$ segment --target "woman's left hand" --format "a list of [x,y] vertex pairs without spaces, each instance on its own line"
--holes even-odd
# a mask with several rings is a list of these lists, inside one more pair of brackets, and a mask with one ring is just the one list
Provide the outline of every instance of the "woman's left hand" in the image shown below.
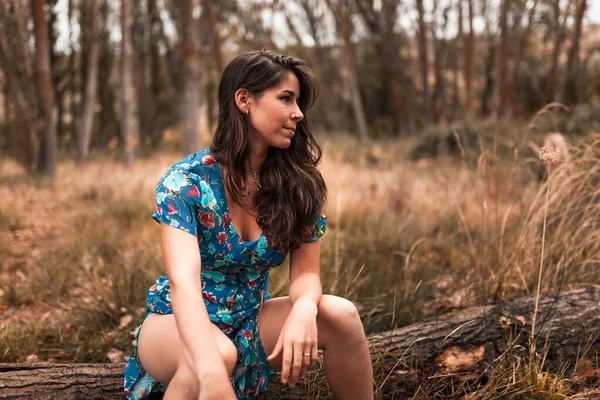
[[[268,356],[267,360],[273,360],[281,353],[283,353],[282,359],[281,382],[285,384],[288,380],[289,374],[289,386],[293,387],[306,370],[314,366],[318,358],[318,341],[316,317],[317,317],[317,306],[310,300],[305,300],[301,298],[296,301],[280,333],[279,337],[272,354]],[[303,355],[309,353],[311,357]]]

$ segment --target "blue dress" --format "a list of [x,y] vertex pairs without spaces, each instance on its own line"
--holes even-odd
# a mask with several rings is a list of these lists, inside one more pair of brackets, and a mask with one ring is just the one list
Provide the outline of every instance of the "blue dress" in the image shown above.
[[[211,321],[223,331],[237,347],[238,355],[231,382],[239,399],[250,399],[267,388],[271,371],[259,336],[258,325],[258,313],[262,302],[270,298],[267,288],[269,271],[283,262],[288,254],[281,246],[276,248],[268,245],[267,236],[264,229],[259,239],[249,242],[243,240],[232,223],[226,199],[224,186],[218,165],[208,148],[190,155],[168,168],[159,181],[156,191],[157,208],[152,219],[179,228],[197,237],[201,259],[202,295]],[[127,399],[144,399],[152,392],[164,392],[167,388],[146,372],[137,356],[138,327],[136,344],[124,370],[124,392]],[[149,289],[146,300],[146,313],[142,321],[151,313],[172,314],[169,281],[167,275],[158,277],[155,284]],[[321,213],[315,217],[314,233],[307,232],[306,243],[315,241],[324,234],[326,227],[326,216]]]

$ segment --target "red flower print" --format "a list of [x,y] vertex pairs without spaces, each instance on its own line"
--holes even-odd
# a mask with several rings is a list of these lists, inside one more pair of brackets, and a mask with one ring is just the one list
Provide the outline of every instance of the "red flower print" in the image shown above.
[[194,196],[198,197],[200,195],[197,187],[196,186],[192,186],[194,187],[186,194],[189,196]]
[[202,162],[204,164],[208,165],[212,167],[214,167],[214,159],[212,155],[207,155],[203,157]]
[[167,307],[172,308],[172,304],[170,301],[168,304],[167,302]]
[[231,307],[235,306],[234,305],[234,297],[233,295],[228,297],[227,298],[227,305]]
[[217,234],[217,237],[219,241],[219,244],[224,244],[227,238],[227,234],[225,232],[221,232]]
[[232,250],[233,247],[231,243],[228,243],[227,246],[228,249],[231,250]]
[[201,288],[203,291],[206,285],[206,282],[202,281],[202,285]]
[[209,214],[207,212],[201,211],[200,214],[200,221],[202,224],[208,228],[213,228],[214,226],[214,218]]
[[241,238],[239,238],[238,241],[239,244],[242,244],[243,242]]
[[216,296],[209,292],[203,292],[202,294],[203,298],[207,300],[212,303],[216,303],[217,301]]
[[161,207],[157,205],[157,213],[160,215],[162,215],[162,211]]
[[312,235],[310,229],[306,228],[308,229],[305,229],[304,233],[305,235],[305,239],[308,240],[310,239]]
[[169,200],[168,205],[169,214],[177,214],[177,211],[170,201]]
[[251,330],[246,330],[243,334],[244,337],[249,340],[250,339],[251,339],[253,335]]
[[254,281],[249,281],[247,285],[250,289],[254,289],[256,286],[256,282]]
[[226,230],[229,229],[230,221],[231,223],[231,218],[229,213],[224,213],[223,216],[224,227]]

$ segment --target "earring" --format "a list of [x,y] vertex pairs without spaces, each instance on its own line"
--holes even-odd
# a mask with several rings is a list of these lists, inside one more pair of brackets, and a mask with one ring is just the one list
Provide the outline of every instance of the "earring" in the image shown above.
[[246,110],[246,115],[250,116],[249,115],[249,109]]

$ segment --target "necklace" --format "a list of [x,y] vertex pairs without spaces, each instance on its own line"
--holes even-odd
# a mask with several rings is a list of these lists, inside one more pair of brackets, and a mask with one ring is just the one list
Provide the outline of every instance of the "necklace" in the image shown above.
[[[258,178],[258,171],[254,171],[251,169],[250,168],[251,175],[257,186],[257,191],[260,191],[261,189],[261,185]],[[250,191],[248,187],[248,195],[250,195]]]

